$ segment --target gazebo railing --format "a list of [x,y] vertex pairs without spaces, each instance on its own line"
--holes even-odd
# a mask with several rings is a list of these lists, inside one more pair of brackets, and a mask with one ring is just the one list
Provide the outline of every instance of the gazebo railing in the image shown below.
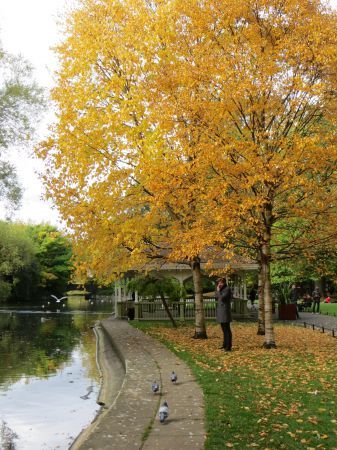
[[[131,301],[117,302],[118,317],[126,317],[137,320],[170,320],[163,305],[160,300],[151,301],[151,300],[142,299],[142,300],[138,302]],[[182,321],[195,319],[195,305],[194,300],[187,299],[179,302],[168,302],[170,311],[174,319]],[[247,304],[247,300],[235,298],[232,302],[232,312],[237,315],[244,317],[248,314]],[[206,298],[203,303],[204,305],[204,313],[206,319],[215,319],[216,315],[216,298]]]

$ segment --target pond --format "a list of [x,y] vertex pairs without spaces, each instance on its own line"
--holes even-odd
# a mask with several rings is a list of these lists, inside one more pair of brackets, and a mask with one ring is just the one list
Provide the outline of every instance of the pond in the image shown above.
[[[96,322],[108,316],[109,312],[97,312],[92,305],[84,311],[73,309],[66,305],[62,311],[44,310],[41,306],[21,307],[0,307],[0,449],[34,450],[41,449],[68,449],[78,434],[94,419],[100,408],[96,403],[100,387],[100,376],[96,361],[96,338],[93,328]],[[105,310],[110,309],[104,305]]]

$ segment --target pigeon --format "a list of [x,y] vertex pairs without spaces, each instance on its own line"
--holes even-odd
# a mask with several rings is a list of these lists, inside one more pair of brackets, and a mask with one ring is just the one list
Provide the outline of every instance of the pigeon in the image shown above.
[[177,380],[177,374],[173,371],[172,370],[171,377],[170,376],[172,383],[176,384]]
[[152,384],[152,391],[154,394],[158,392],[159,390],[159,386],[157,382],[155,380]]
[[165,423],[164,422],[168,417],[169,413],[168,412],[168,405],[167,401],[164,401],[162,405],[160,406],[159,411],[159,419],[161,423]]

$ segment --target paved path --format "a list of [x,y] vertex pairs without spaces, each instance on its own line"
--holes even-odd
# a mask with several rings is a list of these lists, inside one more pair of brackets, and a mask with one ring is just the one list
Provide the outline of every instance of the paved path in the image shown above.
[[[179,359],[162,344],[129,325],[127,321],[109,318],[103,321],[97,331],[99,339],[99,358],[104,381],[99,400],[105,403],[99,416],[79,437],[72,446],[72,450],[174,450],[178,449],[195,450],[203,450],[205,438],[203,403],[202,392],[186,364]],[[301,326],[305,323],[323,328],[327,331],[334,329],[337,336],[337,317],[301,312],[299,321],[286,322]],[[169,405],[169,420],[163,425],[159,423],[158,414],[159,404],[166,399]],[[155,379],[161,384],[161,393],[154,395],[151,391],[151,384]],[[170,380],[170,374],[173,369],[178,375],[178,384],[173,386]]]
[[313,325],[318,328],[322,329],[324,327],[325,332],[331,333],[331,329],[335,331],[335,336],[337,336],[337,317],[333,316],[330,316],[322,314],[316,314],[309,312],[299,312],[300,319],[293,321],[287,321],[287,323],[291,323],[297,325],[304,326],[304,322],[309,325]]
[[[103,373],[105,392],[108,393],[102,412],[95,422],[82,434],[72,446],[73,450],[129,450],[133,449],[156,450],[173,450],[177,449],[200,450],[204,448],[205,432],[204,426],[203,395],[188,366],[160,343],[129,325],[127,321],[112,319],[106,319],[101,324],[102,330],[111,345],[100,345],[100,359],[104,368],[114,356],[109,353],[112,347],[121,360],[124,372],[122,378],[119,366],[116,375],[112,366]],[[160,424],[158,417],[159,404],[167,400],[169,407],[169,418],[165,424]],[[161,394],[152,394],[151,385],[155,379],[161,386]],[[172,369],[178,374],[178,383],[173,386],[170,380]],[[107,387],[107,383],[113,385],[112,393]]]

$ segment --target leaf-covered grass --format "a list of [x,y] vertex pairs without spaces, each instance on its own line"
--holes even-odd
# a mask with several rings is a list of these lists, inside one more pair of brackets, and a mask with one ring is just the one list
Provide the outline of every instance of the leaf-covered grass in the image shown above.
[[221,339],[219,327],[215,325],[208,326],[208,340],[191,340],[192,330],[190,326],[181,327],[175,330],[159,323],[135,323],[135,325],[163,342],[189,365],[193,371],[204,392],[207,436],[205,449],[219,450],[229,448],[246,449],[250,448],[271,449],[337,449],[337,361],[337,339],[306,329],[284,325],[275,325],[276,339],[278,346],[276,350],[262,350],[263,337],[256,335],[256,325],[233,323],[233,353],[227,354],[218,349]]

